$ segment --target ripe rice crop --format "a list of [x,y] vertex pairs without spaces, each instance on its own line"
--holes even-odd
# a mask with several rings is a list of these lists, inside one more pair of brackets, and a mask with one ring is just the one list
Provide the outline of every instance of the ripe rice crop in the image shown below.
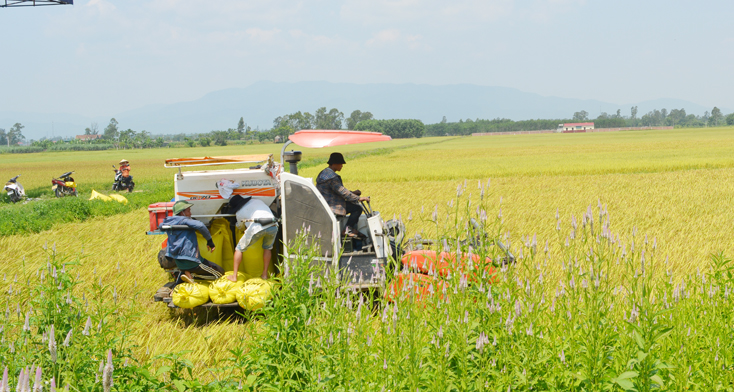
[[[558,237],[563,254],[554,257],[547,246],[528,236],[513,243],[517,262],[504,266],[492,277],[478,269],[475,280],[462,273],[451,274],[444,285],[430,286],[431,295],[418,303],[410,282],[392,296],[398,299],[391,304],[381,297],[373,309],[369,296],[338,289],[338,281],[329,276],[314,278],[309,248],[296,245],[301,256],[285,264],[276,296],[255,321],[243,325],[217,322],[204,327],[186,327],[170,319],[156,320],[134,306],[146,306],[137,286],[122,286],[130,268],[120,271],[111,263],[103,270],[89,272],[87,266],[55,256],[58,246],[45,247],[46,267],[27,267],[19,279],[5,277],[3,340],[0,357],[12,375],[33,364],[61,383],[71,383],[81,391],[99,384],[106,352],[117,371],[117,389],[124,390],[135,385],[143,390],[373,390],[636,390],[715,390],[732,384],[733,342],[730,332],[733,282],[731,260],[717,255],[708,267],[691,274],[676,274],[658,254],[657,243],[639,234],[621,240],[604,208],[588,208],[575,223],[560,225],[560,231],[573,233],[569,240]],[[503,231],[500,217],[493,218],[492,203],[478,204],[479,216],[467,212],[469,201],[459,198],[453,207],[444,207],[426,220],[447,250],[500,259],[501,252],[487,240],[457,241],[484,232],[491,238]],[[470,216],[480,221],[481,230],[463,228]],[[53,330],[72,331],[73,339],[61,341]],[[378,272],[378,278],[388,281],[399,269]],[[165,350],[154,357],[150,348]],[[150,376],[158,368],[159,377]]]
[[[373,314],[357,296],[326,289],[317,298],[307,294],[310,276],[299,266],[264,314],[238,323],[217,319],[193,321],[152,302],[149,298],[165,280],[154,259],[161,237],[146,237],[147,210],[65,224],[43,233],[0,237],[0,276],[0,311],[20,306],[25,314],[36,271],[46,267],[49,249],[79,261],[70,274],[80,278],[72,293],[77,298],[94,290],[94,284],[106,286],[105,301],[114,303],[111,292],[136,302],[127,312],[136,320],[118,328],[129,335],[128,356],[150,372],[169,366],[158,354],[191,363],[193,376],[177,373],[195,391],[195,380],[214,383],[210,390],[233,390],[241,384],[252,390],[439,390],[712,390],[732,386],[731,292],[730,261],[725,255],[731,254],[733,214],[731,210],[734,142],[731,128],[709,129],[593,134],[512,136],[423,140],[438,143],[400,148],[387,153],[348,160],[342,173],[346,185],[373,197],[372,204],[386,219],[401,215],[411,233],[428,238],[445,238],[451,250],[459,248],[456,239],[466,238],[469,217],[483,220],[487,232],[509,242],[519,262],[501,271],[499,284],[465,283],[461,276],[452,276],[447,303],[435,295],[430,305],[412,303],[408,294],[396,305],[381,302]],[[99,176],[111,176],[106,167],[123,157],[132,161],[135,179],[171,179],[173,172],[161,168],[165,153],[175,150],[176,156],[241,154],[241,145],[216,149],[139,150],[141,155],[89,157],[89,170],[99,164]],[[38,335],[33,357],[10,355],[7,343],[0,343],[0,366],[12,359],[16,377],[20,366],[47,365]],[[51,158],[71,153],[48,153],[40,163],[32,154],[20,156],[22,164],[51,174],[60,165]],[[331,151],[365,151],[367,145],[304,152],[304,158],[326,158]],[[6,319],[5,336],[22,329],[23,319]],[[470,251],[497,258],[497,250],[484,244]],[[303,167],[303,176],[314,177],[325,165]],[[161,375],[163,388],[172,388],[173,380]],[[24,285],[18,286],[12,279],[17,272]],[[96,358],[105,356],[100,346]]]
[[[24,185],[26,192],[43,191],[51,196],[51,179],[67,171],[75,171],[74,177],[83,193],[89,194],[94,186],[101,190],[111,189],[114,176],[112,165],[117,165],[122,158],[131,162],[131,174],[142,183],[148,181],[171,181],[175,173],[175,169],[167,169],[163,167],[165,159],[189,157],[264,154],[273,154],[274,159],[278,160],[283,144],[260,144],[256,145],[242,145],[184,148],[169,148],[72,152],[48,152],[28,154],[0,154],[0,179],[4,181],[20,173],[19,181]],[[396,149],[433,142],[442,138],[428,138],[424,139],[406,139],[374,143],[368,145],[354,145],[339,147],[347,154],[368,150],[383,149]],[[305,160],[321,159],[325,161],[331,151],[324,149],[308,149],[293,145],[288,149],[303,150]]]

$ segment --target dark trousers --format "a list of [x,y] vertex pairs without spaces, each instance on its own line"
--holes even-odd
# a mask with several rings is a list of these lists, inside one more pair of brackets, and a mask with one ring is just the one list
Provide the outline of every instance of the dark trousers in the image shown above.
[[348,217],[347,222],[347,226],[355,230],[356,232],[359,218],[363,211],[362,206],[348,202],[346,204],[346,210]]
[[[190,272],[194,278],[209,280],[214,280],[219,278],[223,276],[225,271],[222,267],[205,259],[200,257],[201,262],[196,268],[185,270]],[[183,282],[181,276],[185,274],[183,270],[179,272],[179,274],[174,284],[177,285]]]

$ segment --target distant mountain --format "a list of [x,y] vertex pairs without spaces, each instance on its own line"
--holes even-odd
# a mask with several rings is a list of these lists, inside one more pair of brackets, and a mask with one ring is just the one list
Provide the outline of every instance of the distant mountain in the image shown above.
[[[586,110],[593,119],[602,111],[612,114],[619,108],[624,116],[629,116],[631,106],[638,106],[638,117],[654,109],[685,108],[687,112],[699,115],[712,109],[687,101],[675,99],[662,99],[621,105],[598,101],[543,96],[510,88],[463,84],[438,86],[409,84],[362,84],[314,82],[281,83],[261,81],[244,88],[233,88],[212,92],[197,100],[164,105],[150,105],[114,115],[122,129],[146,130],[154,134],[197,133],[220,129],[235,128],[241,116],[251,128],[269,129],[276,117],[298,111],[314,112],[318,107],[337,108],[347,116],[354,110],[371,111],[377,119],[404,118],[415,118],[427,123],[439,122],[444,115],[449,120],[507,118],[514,120],[545,118],[571,118],[574,112]],[[53,134],[68,136],[78,134],[93,121],[98,121],[101,132],[110,119],[95,119],[66,114],[8,113],[0,112],[0,126],[7,129],[16,122],[26,125],[25,136],[31,140],[50,135],[53,123]],[[721,107],[724,113],[731,112]]]

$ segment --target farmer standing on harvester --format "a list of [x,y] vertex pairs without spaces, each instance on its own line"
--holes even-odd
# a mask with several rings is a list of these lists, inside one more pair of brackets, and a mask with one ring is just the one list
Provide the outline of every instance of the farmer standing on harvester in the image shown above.
[[358,238],[362,236],[357,229],[357,224],[363,209],[358,203],[362,201],[370,201],[370,197],[362,197],[360,190],[350,191],[344,187],[341,177],[336,172],[340,171],[346,163],[342,154],[337,152],[331,154],[327,163],[329,166],[321,171],[316,180],[316,186],[334,213],[337,217],[349,215],[346,227],[343,235],[351,238]]
[[221,277],[225,271],[220,266],[203,258],[200,254],[196,232],[197,230],[207,241],[207,247],[210,252],[215,250],[215,246],[210,233],[203,223],[191,218],[190,207],[194,205],[180,199],[173,206],[173,216],[168,217],[161,223],[161,227],[168,226],[186,226],[190,229],[173,228],[166,230],[168,237],[168,242],[165,256],[174,259],[177,267],[180,271],[175,284],[176,286],[183,281],[194,283],[193,276],[208,279]]
[[278,227],[277,220],[268,206],[260,200],[249,197],[243,197],[239,195],[234,195],[229,202],[230,210],[236,212],[237,227],[245,232],[235,248],[233,263],[233,274],[227,276],[229,280],[236,282],[239,266],[242,260],[243,253],[253,244],[262,238],[263,260],[263,271],[261,275],[262,279],[267,280],[269,276],[268,271],[272,255],[272,251],[278,232]]

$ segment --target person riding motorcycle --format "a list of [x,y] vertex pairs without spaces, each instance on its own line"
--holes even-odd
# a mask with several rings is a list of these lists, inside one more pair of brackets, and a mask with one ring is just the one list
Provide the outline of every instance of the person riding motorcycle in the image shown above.
[[113,185],[113,190],[118,191],[126,189],[130,192],[132,192],[134,185],[133,178],[130,174],[130,165],[128,160],[122,159],[119,163],[120,167],[118,170],[113,164],[113,168],[116,173],[115,177],[115,181]]
[[120,171],[124,172],[123,173],[127,172],[127,175],[123,175],[128,177],[130,169],[129,161],[125,159],[122,159],[119,163],[120,167]]

